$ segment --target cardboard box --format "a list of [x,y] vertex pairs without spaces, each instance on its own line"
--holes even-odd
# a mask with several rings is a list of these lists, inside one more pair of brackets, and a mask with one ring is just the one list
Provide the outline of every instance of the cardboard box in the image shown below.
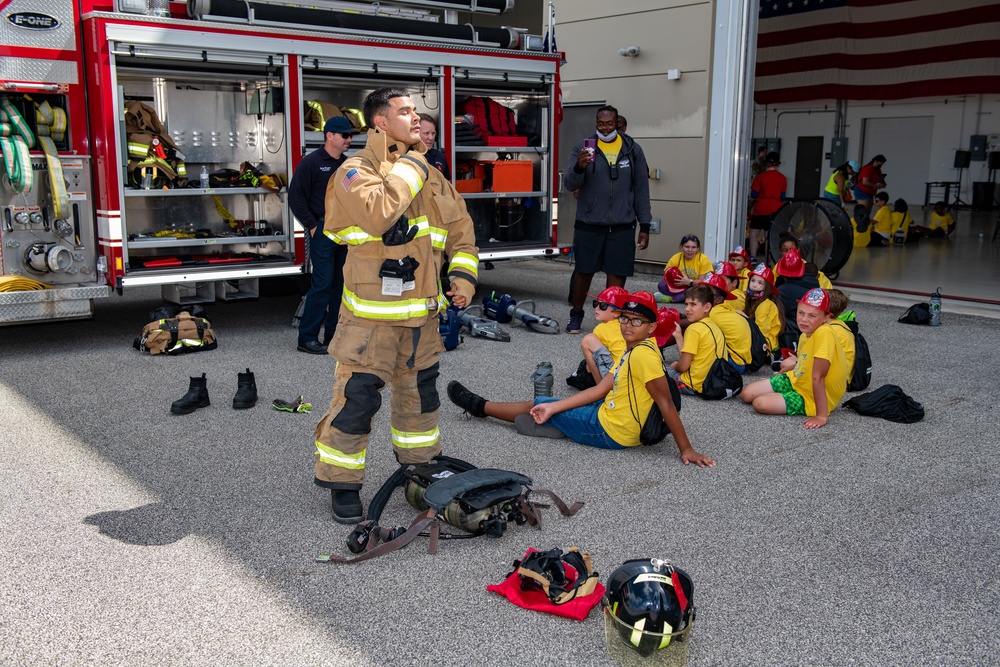
[[533,163],[529,161],[492,161],[493,166],[492,191],[497,193],[518,192],[529,192],[533,190]]

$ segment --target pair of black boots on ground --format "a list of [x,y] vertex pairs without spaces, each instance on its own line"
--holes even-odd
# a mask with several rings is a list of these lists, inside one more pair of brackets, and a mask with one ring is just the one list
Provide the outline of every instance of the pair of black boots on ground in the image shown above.
[[[200,408],[208,407],[210,403],[207,387],[207,378],[204,372],[201,377],[191,377],[189,388],[186,394],[171,404],[170,412],[174,414],[189,414]],[[233,400],[233,409],[248,409],[255,405],[258,397],[254,374],[247,368],[246,372],[238,373],[238,388]]]

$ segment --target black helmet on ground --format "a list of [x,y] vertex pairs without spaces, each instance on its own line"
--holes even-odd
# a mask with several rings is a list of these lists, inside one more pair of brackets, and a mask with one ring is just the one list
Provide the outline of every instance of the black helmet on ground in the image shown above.
[[648,656],[659,650],[668,646],[673,638],[689,630],[695,618],[695,607],[693,603],[693,583],[688,575],[668,561],[657,559],[633,559],[626,562],[615,570],[609,578],[605,598],[605,611],[612,619],[622,641],[643,656]]

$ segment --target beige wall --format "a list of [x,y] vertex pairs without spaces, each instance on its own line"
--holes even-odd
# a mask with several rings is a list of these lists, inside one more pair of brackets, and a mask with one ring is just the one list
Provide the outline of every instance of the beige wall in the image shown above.
[[[652,216],[661,220],[661,234],[650,236],[650,247],[636,258],[662,265],[676,251],[681,235],[692,232],[702,235],[705,223],[705,182],[713,6],[710,1],[630,0],[618,3],[594,0],[556,0],[557,47],[566,53],[567,64],[561,70],[563,104],[605,102],[615,106],[629,119],[628,133],[642,146],[651,169],[660,169],[662,179],[650,182]],[[618,49],[634,45],[640,47],[640,55],[631,59],[617,55]],[[667,69],[681,69],[680,80],[667,80]],[[560,144],[575,143],[580,137],[560,136]],[[623,6],[628,8],[628,13],[612,13]],[[572,221],[563,221],[563,227],[572,227]]]

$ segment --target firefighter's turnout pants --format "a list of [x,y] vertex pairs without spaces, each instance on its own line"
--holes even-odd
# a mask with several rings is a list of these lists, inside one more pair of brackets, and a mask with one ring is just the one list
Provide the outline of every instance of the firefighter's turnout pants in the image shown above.
[[317,485],[337,489],[359,489],[364,477],[367,449],[373,419],[382,404],[381,389],[391,384],[391,437],[397,461],[402,464],[427,462],[441,451],[438,423],[440,401],[437,389],[439,357],[444,347],[437,330],[437,315],[432,312],[422,327],[388,326],[341,320],[331,344],[332,354],[337,361],[331,406],[316,428],[316,452],[315,481]]

